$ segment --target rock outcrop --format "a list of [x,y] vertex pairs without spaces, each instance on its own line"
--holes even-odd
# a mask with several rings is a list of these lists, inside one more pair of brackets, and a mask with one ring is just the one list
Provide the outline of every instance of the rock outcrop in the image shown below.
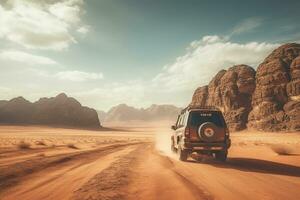
[[210,82],[208,86],[204,86],[197,89],[194,94],[192,100],[191,105],[206,106],[215,106],[222,110],[226,121],[230,130],[241,130],[247,127],[246,126],[248,115],[251,109],[251,95],[255,88],[255,70],[247,65],[239,65],[231,67],[227,70],[221,70]]
[[100,124],[97,113],[94,109],[82,106],[75,98],[68,97],[63,93],[55,97],[49,98],[42,98],[36,102],[32,103],[26,100],[22,97],[15,98],[9,101],[1,101],[0,106],[0,123],[5,124],[32,124],[43,125],[64,126],[71,127],[94,128],[99,128]]
[[286,44],[276,49],[261,63],[257,69],[256,82],[256,88],[253,95],[252,102],[253,109],[250,113],[248,127],[260,130],[272,131],[287,130],[300,130],[300,75],[300,44]]
[[294,43],[283,45],[272,52],[258,67],[256,73],[254,69],[245,65],[240,65],[234,66],[227,70],[221,70],[212,80],[208,86],[199,87],[195,92],[192,99],[191,105],[209,106],[212,105],[220,108],[223,112],[229,127],[231,131],[236,131],[249,128],[266,131],[291,131],[300,130],[300,45]]

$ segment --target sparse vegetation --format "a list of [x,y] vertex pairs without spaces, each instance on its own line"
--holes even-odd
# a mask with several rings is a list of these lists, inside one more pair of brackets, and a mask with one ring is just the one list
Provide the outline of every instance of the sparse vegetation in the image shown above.
[[22,140],[22,141],[19,142],[17,146],[18,146],[19,149],[30,149],[31,148],[31,144]]
[[291,148],[286,146],[287,145],[282,145],[276,144],[278,145],[272,145],[271,148],[273,151],[279,155],[292,155],[293,153],[292,154],[292,150]]

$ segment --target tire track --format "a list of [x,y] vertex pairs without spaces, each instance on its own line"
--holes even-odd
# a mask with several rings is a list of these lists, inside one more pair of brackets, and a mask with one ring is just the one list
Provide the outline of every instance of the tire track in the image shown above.
[[78,190],[74,194],[72,199],[77,200],[121,200],[126,198],[126,188],[130,181],[131,180],[135,165],[141,157],[140,157],[150,146],[145,147],[144,145],[139,145],[138,147],[126,155],[120,158],[114,162],[107,168],[96,175],[85,184]]
[[127,193],[123,199],[133,200],[138,199],[152,200],[153,199],[185,199],[210,200],[215,198],[209,193],[200,185],[196,184],[188,178],[180,173],[180,169],[181,168],[177,169],[177,162],[168,157],[161,155],[154,147],[153,143],[150,148],[144,154],[139,161],[135,166],[136,173],[131,177],[128,178],[130,181],[126,191]]
[[18,163],[8,166],[0,167],[0,195],[7,189],[13,186],[22,181],[25,177],[29,175],[46,169],[52,167],[59,167],[65,165],[72,164],[72,162],[80,161],[80,163],[77,167],[88,163],[98,158],[114,152],[119,151],[129,146],[134,145],[140,144],[142,142],[133,142],[135,143],[116,144],[96,149],[90,151],[78,152],[74,152],[61,155],[56,155],[47,157],[37,158]]
[[209,200],[213,200],[215,198],[203,188],[196,184],[191,180],[185,176],[177,170],[176,170],[175,166],[173,162],[170,157],[159,155],[162,158],[160,159],[164,159],[171,164],[168,165],[173,167],[171,167],[167,168],[170,169],[177,177],[186,187],[193,194],[197,197],[197,199]]

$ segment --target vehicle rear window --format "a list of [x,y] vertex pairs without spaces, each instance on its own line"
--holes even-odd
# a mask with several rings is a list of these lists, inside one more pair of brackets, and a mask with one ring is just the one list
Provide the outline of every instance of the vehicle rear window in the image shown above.
[[225,122],[223,116],[220,112],[216,111],[202,112],[196,111],[192,111],[189,116],[189,120],[188,122],[190,126],[197,127],[206,122],[211,122],[215,124],[216,126],[223,127],[225,126]]

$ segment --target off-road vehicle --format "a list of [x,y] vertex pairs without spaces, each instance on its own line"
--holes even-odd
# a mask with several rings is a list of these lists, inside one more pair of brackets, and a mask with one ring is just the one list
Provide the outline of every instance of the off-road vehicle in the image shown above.
[[222,161],[226,161],[228,152],[228,148],[230,147],[231,143],[229,136],[229,132],[225,121],[221,111],[217,108],[213,107],[193,107],[189,106],[181,111],[180,115],[178,117],[176,124],[171,127],[174,131],[171,137],[171,147],[172,151],[177,152],[181,161],[186,161],[189,155],[193,153],[203,154],[213,156],[217,160]]

